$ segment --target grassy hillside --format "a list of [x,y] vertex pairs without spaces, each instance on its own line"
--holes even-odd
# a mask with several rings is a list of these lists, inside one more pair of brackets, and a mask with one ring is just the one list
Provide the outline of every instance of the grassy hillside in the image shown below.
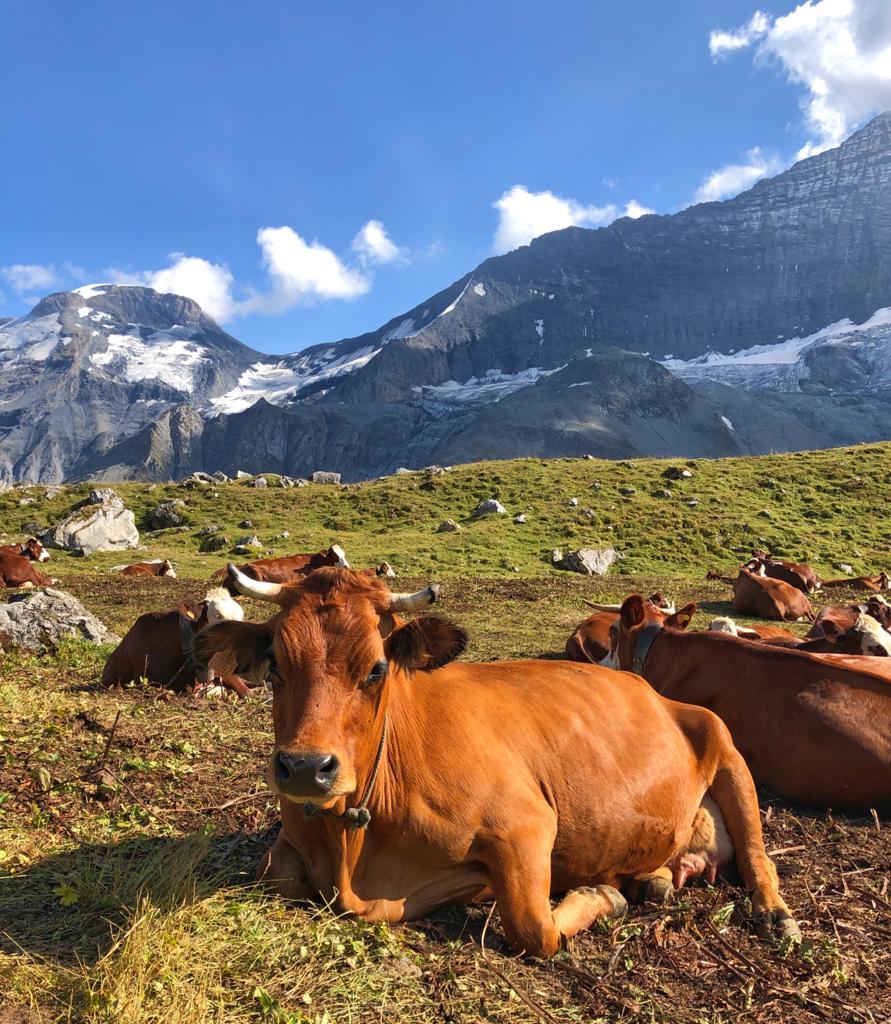
[[[612,545],[626,557],[613,572],[667,574],[696,578],[712,566],[732,565],[755,544],[815,565],[825,575],[839,575],[833,563],[846,562],[859,571],[873,571],[891,563],[891,542],[884,513],[891,490],[891,442],[850,448],[759,457],[682,462],[646,459],[618,462],[578,459],[529,459],[458,466],[441,477],[419,472],[339,487],[313,485],[284,491],[269,474],[270,488],[257,490],[242,482],[192,490],[178,485],[121,484],[115,488],[135,514],[146,549],[143,557],[171,557],[182,575],[205,576],[226,562],[226,554],[198,554],[197,529],[214,523],[231,542],[253,532],[278,553],[317,550],[339,540],[355,566],[390,561],[401,575],[445,577],[468,574],[498,576],[519,572],[523,577],[554,573],[549,558],[553,548]],[[90,488],[71,485],[50,501],[42,487],[17,488],[0,496],[0,530],[17,537],[31,524],[49,525],[61,519]],[[185,500],[190,529],[153,532],[146,528],[145,514],[160,502],[177,498]],[[90,571],[121,562],[126,555],[104,554],[85,560],[57,556],[56,565],[68,562],[73,571]],[[478,501],[498,497],[509,514],[470,521]],[[691,469],[693,478],[673,482],[662,475],[671,465]],[[435,533],[445,517],[462,525],[460,533]],[[512,520],[522,512],[528,519],[522,526]],[[238,527],[244,518],[252,521],[252,528]]]
[[[96,684],[109,649],[70,641],[46,656],[0,651],[0,1024],[207,1024],[318,1024],[636,1021],[669,1024],[803,1024],[818,1021],[879,1021],[891,1013],[891,864],[886,821],[809,812],[763,798],[764,833],[806,940],[800,953],[757,942],[747,925],[747,895],[731,885],[686,889],[666,908],[635,908],[624,922],[580,935],[555,959],[544,964],[511,956],[490,906],[445,909],[407,927],[368,927],[319,907],[288,907],[251,885],[253,868],[275,832],[279,812],[263,781],[272,730],[263,693],[245,701],[173,697],[146,686],[104,691]],[[123,634],[137,615],[199,595],[228,554],[198,555],[198,528],[218,523],[231,541],[253,531],[280,552],[320,549],[339,539],[356,566],[390,560],[404,590],[432,577],[445,580],[441,610],[470,633],[469,660],[559,656],[574,625],[585,615],[584,597],[607,600],[660,588],[678,602],[699,601],[698,625],[730,610],[728,585],[701,579],[709,566],[733,567],[755,542],[812,561],[827,575],[838,560],[863,570],[891,566],[886,512],[891,494],[891,443],[800,455],[695,462],[693,479],[667,483],[658,461],[525,460],[458,467],[442,477],[419,473],[342,487],[258,490],[239,483],[204,489],[124,483],[116,488],[143,528],[145,513],[165,499],[186,500],[189,529],[142,533],[146,551],[78,558],[56,551],[47,568],[110,627]],[[0,494],[0,529],[19,537],[27,522],[55,523],[88,491],[82,484],[46,500],[43,486]],[[611,543],[627,557],[603,580],[551,569],[550,550]],[[178,580],[128,579],[106,571],[115,562],[170,555],[178,565]],[[479,500],[495,496],[511,514],[472,523],[468,517]],[[446,516],[463,523],[460,534],[434,532]],[[266,619],[269,606],[245,602],[247,618]]]

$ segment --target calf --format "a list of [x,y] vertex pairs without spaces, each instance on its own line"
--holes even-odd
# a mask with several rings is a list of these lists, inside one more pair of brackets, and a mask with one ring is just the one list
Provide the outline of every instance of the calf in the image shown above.
[[242,696],[249,694],[249,686],[234,673],[216,670],[204,664],[196,664],[191,657],[191,646],[194,635],[207,626],[227,620],[242,620],[244,611],[224,588],[210,589],[202,601],[193,603],[182,602],[176,609],[165,612],[147,613],[139,617],[107,660],[101,679],[102,685],[119,685],[144,679],[180,693],[192,687],[197,680],[203,684],[217,677],[221,684]]
[[42,562],[48,561],[50,557],[49,551],[35,538],[31,537],[27,541],[17,544],[0,546],[0,554],[10,554],[19,555],[28,558],[33,561]]
[[734,592],[732,607],[736,613],[771,620],[799,621],[803,619],[814,620],[814,612],[809,600],[801,591],[780,580],[754,574],[743,566],[733,584]]
[[49,586],[53,581],[37,570],[33,561],[28,557],[18,554],[0,553],[0,587],[37,587]]
[[[761,931],[795,939],[800,935],[779,893],[775,869],[764,851],[758,806],[752,779],[721,722],[708,711],[662,699],[637,676],[567,661],[456,663],[468,640],[461,630],[440,618],[424,617],[405,623],[400,614],[423,609],[437,598],[435,587],[413,595],[391,594],[380,580],[343,569],[325,568],[287,586],[252,580],[231,566],[232,581],[242,593],[280,606],[268,623],[223,623],[199,633],[194,642],[195,659],[203,664],[222,653],[242,671],[272,678],[274,743],[268,766],[268,783],[281,800],[282,831],[260,865],[260,876],[291,901],[316,895],[373,923],[416,919],[446,904],[496,898],[506,938],[515,949],[537,956],[554,954],[570,936],[625,911],[619,887],[667,890],[673,874],[685,875],[684,857],[721,860],[719,836],[726,828]],[[565,894],[552,910],[551,894]]]
[[152,576],[159,577],[176,578],[176,574],[172,564],[169,560],[136,563],[123,567],[120,571],[122,576]]
[[610,660],[625,670],[635,663],[654,689],[667,698],[709,708],[722,718],[757,781],[788,801],[824,807],[891,810],[891,687],[887,659],[804,653],[711,632],[684,633],[663,624],[639,595],[631,595],[623,605]]

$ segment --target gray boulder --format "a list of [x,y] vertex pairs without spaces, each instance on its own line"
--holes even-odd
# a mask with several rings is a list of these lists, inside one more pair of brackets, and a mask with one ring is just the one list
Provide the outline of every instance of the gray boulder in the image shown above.
[[481,501],[473,512],[473,518],[480,518],[494,514],[506,514],[507,510],[497,499],[492,498]]
[[23,648],[41,653],[55,648],[59,640],[65,637],[83,638],[93,643],[117,644],[121,639],[112,633],[71,594],[52,588],[15,595],[8,604],[0,605],[0,649]]
[[148,513],[146,517],[151,529],[166,529],[185,525],[188,518],[180,510],[185,509],[185,502],[179,498],[163,503]]
[[606,548],[582,548],[575,551],[566,552],[561,559],[555,561],[561,568],[587,575],[593,575],[604,576],[619,557],[614,547]]
[[92,505],[105,505],[120,508],[124,508],[124,502],[116,493],[112,488],[95,488],[90,491],[87,498],[80,502],[76,507],[80,508]]
[[316,484],[340,484],[341,480],[341,474],[339,473],[323,471],[317,471],[312,474],[312,482]]
[[221,534],[214,534],[205,537],[200,541],[199,550],[200,553],[211,553],[227,549],[230,545],[230,540]]
[[259,476],[248,482],[248,486],[255,488],[268,488],[268,482],[265,477]]
[[258,549],[263,547],[263,544],[256,535],[251,535],[240,538],[236,543],[237,548],[252,549]]
[[227,474],[221,471],[217,471],[211,474],[213,480],[218,483],[228,483],[230,479]]
[[95,552],[121,550],[138,547],[139,533],[135,525],[134,513],[120,505],[101,504],[83,506],[73,512],[59,524],[51,528],[41,539],[49,546],[75,552],[82,555],[89,555]]
[[251,479],[252,474],[239,470],[236,471],[235,479],[240,481],[247,480]]
[[459,532],[461,529],[460,525],[452,519],[446,519],[438,526],[436,532],[440,533],[453,532]]

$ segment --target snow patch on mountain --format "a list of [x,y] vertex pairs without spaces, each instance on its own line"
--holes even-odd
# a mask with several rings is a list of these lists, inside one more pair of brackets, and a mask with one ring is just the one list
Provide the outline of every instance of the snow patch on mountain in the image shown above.
[[191,340],[189,328],[175,326],[167,331],[156,331],[144,338],[134,334],[108,334],[106,351],[94,353],[90,357],[91,363],[130,382],[157,379],[182,392],[190,394],[194,391],[196,368],[208,361],[200,345]]
[[515,373],[505,373],[496,368],[487,370],[481,377],[473,376],[462,384],[452,379],[437,385],[415,386],[412,391],[425,397],[458,404],[485,402],[497,402],[513,392],[533,384],[566,368],[565,365],[550,369],[531,367]]
[[55,350],[61,338],[60,317],[57,312],[49,315],[32,319],[22,318],[14,320],[0,327],[0,362],[7,365],[20,361],[43,361]]

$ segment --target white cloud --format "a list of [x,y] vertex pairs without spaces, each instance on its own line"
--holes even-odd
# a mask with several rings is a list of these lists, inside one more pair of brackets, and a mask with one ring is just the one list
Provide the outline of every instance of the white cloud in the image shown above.
[[724,56],[729,52],[748,47],[767,32],[769,25],[769,18],[760,11],[756,11],[747,24],[730,32],[719,30],[711,31],[709,39],[709,47],[712,57],[716,59]]
[[382,222],[378,220],[369,220],[358,232],[352,243],[352,250],[358,254],[362,263],[385,264],[399,261],[403,262],[408,258],[405,250],[395,244],[389,236]]
[[788,14],[773,19],[758,12],[745,27],[734,32],[712,32],[709,43],[713,58],[718,59],[728,52],[757,44],[756,60],[779,60],[789,81],[805,90],[801,103],[808,128],[815,135],[798,153],[799,158],[815,154],[838,144],[869,116],[891,107],[891,4],[886,0],[807,0]]
[[654,209],[644,206],[634,199],[630,199],[625,207],[622,216],[636,219],[642,216],[656,213]]
[[257,241],[262,250],[264,265],[272,281],[272,291],[266,295],[256,294],[243,305],[242,312],[278,312],[296,305],[327,299],[354,299],[368,292],[371,282],[367,276],[343,263],[333,251],[316,241],[308,244],[291,226],[261,228],[258,232]]
[[46,291],[56,286],[60,279],[55,267],[41,265],[16,264],[0,267],[0,273],[14,291],[20,294],[36,290],[41,291]]
[[778,172],[784,165],[776,157],[765,155],[757,146],[746,153],[746,163],[727,165],[709,175],[695,194],[695,202],[706,202],[720,200],[737,194],[750,187],[757,181],[764,177]]
[[154,271],[127,272],[110,267],[103,275],[116,284],[142,285],[163,293],[172,293],[185,296],[197,302],[208,315],[223,323],[236,313],[237,304],[232,293],[234,277],[225,265],[212,263],[200,257],[195,257],[173,252],[169,257],[171,264],[167,267]]

